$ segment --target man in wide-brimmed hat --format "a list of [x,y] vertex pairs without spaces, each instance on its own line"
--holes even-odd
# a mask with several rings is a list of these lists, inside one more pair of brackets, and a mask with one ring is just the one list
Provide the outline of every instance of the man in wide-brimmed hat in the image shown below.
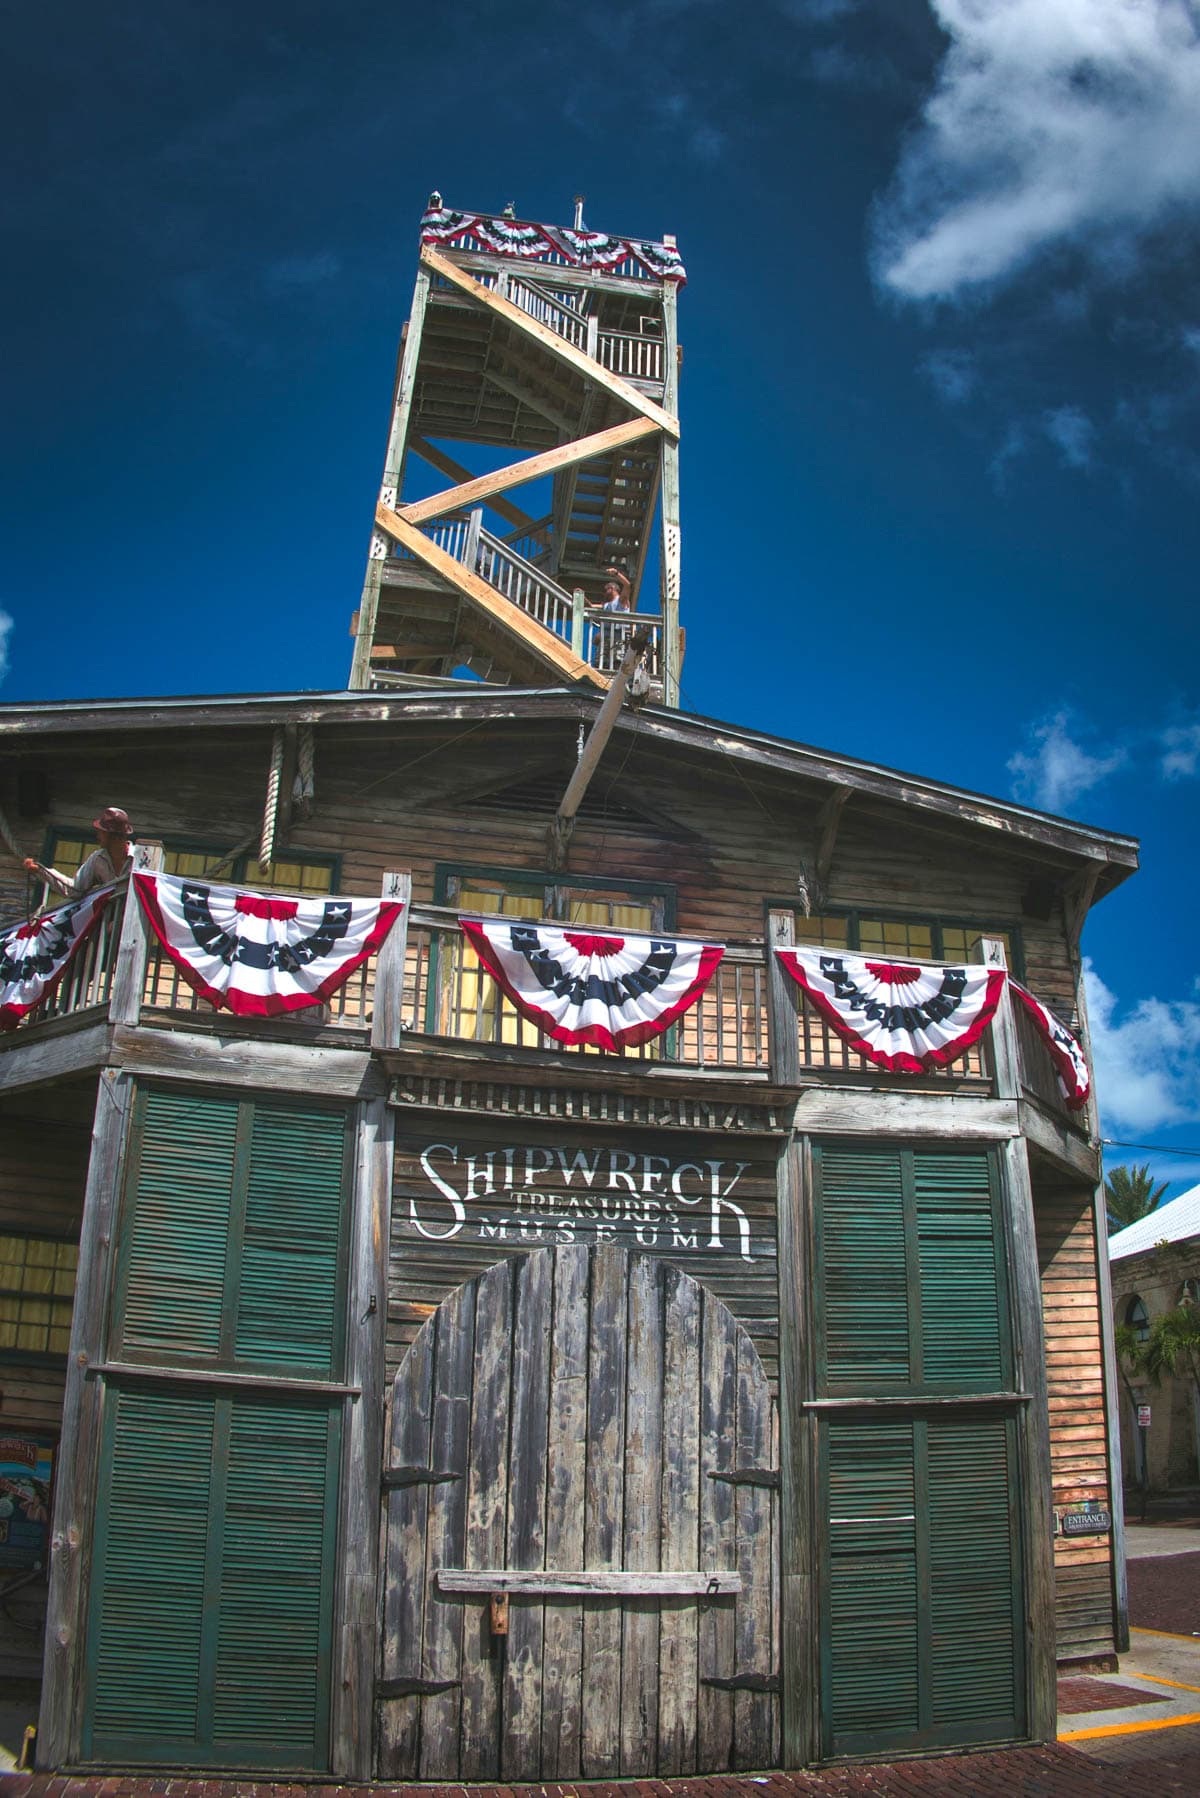
[[31,857],[25,858],[24,865],[27,870],[37,874],[51,887],[69,899],[81,898],[94,889],[111,884],[127,872],[130,859],[129,846],[133,831],[128,814],[120,807],[108,806],[92,822],[100,845],[84,861],[73,877],[39,863]]

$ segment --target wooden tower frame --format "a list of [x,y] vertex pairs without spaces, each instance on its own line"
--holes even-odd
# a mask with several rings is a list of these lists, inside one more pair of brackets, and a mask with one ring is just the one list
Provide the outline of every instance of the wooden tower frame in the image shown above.
[[[599,610],[606,568],[617,566],[629,581],[632,607],[649,638],[648,667],[654,697],[678,707],[683,638],[679,623],[680,560],[677,293],[684,272],[671,238],[660,244],[583,231],[579,218],[574,231],[445,210],[436,194],[425,216],[412,309],[402,340],[388,441],[361,604],[355,618],[351,689],[382,688],[470,673],[503,684],[583,683],[604,690],[620,662],[629,632],[628,616]],[[491,473],[474,476],[435,440],[519,451]],[[410,450],[452,483],[426,499],[402,499]],[[515,490],[547,476],[552,479],[552,510],[536,520],[509,497]],[[656,514],[660,533],[658,613],[638,606]],[[503,536],[484,525],[484,505],[510,530]]]

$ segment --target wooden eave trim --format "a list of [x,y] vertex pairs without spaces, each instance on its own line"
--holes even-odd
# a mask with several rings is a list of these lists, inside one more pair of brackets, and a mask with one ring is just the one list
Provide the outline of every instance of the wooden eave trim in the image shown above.
[[[28,739],[62,735],[198,728],[228,728],[231,720],[247,728],[273,726],[281,721],[358,726],[369,724],[556,719],[589,722],[600,699],[584,690],[518,688],[458,683],[456,689],[405,689],[394,696],[346,689],[317,694],[233,695],[201,700],[102,701],[66,708],[0,707],[0,739],[10,754],[31,746]],[[1053,820],[1015,808],[993,806],[981,795],[914,781],[913,777],[800,746],[766,740],[723,723],[648,706],[641,710],[636,727],[642,739],[665,741],[702,756],[728,757],[765,767],[786,777],[824,785],[843,785],[892,805],[907,805],[1005,836],[1017,851],[1022,843],[1056,850],[1077,861],[1099,860],[1122,877],[1138,868],[1138,839],[1121,834]]]
[[635,412],[651,420],[663,431],[677,439],[680,433],[680,421],[655,402],[509,301],[494,293],[445,256],[425,245],[421,251],[421,262],[424,267],[448,280],[479,305],[485,307],[565,362],[593,384],[603,388]]

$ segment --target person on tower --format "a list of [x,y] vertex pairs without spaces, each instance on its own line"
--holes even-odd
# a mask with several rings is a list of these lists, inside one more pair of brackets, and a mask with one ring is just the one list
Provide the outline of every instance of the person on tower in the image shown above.
[[119,807],[110,806],[105,808],[92,823],[100,845],[84,861],[74,876],[67,875],[54,868],[45,866],[31,857],[24,858],[24,869],[37,875],[50,887],[68,899],[78,899],[95,889],[111,884],[127,872],[130,861],[130,842],[133,832],[128,814]]

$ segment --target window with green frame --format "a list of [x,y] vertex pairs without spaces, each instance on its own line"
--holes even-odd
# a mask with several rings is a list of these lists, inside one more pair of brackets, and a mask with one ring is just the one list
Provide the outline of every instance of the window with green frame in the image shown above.
[[69,1344],[78,1256],[76,1242],[15,1232],[0,1234],[0,1356],[66,1357]]
[[[226,848],[167,838],[163,845],[163,872],[187,878],[199,878],[218,868],[217,878],[230,884],[247,884],[300,895],[316,895],[335,892],[340,871],[340,857],[300,855],[279,857],[263,865],[246,853],[230,862]],[[51,832],[45,852],[46,862],[65,874],[72,875],[97,845],[94,833],[69,830]]]
[[[435,872],[435,901],[471,915],[543,918],[601,930],[651,932],[674,927],[675,889],[643,883],[617,884],[596,879],[576,878],[483,868],[463,868],[440,865]],[[426,1028],[433,1033],[525,1047],[543,1047],[543,1038],[535,1024],[520,1015],[480,965],[473,949],[462,938],[451,938],[442,948],[434,977],[430,980]],[[650,1058],[663,1052],[661,1042],[644,1045],[643,1056]]]
[[810,916],[795,914],[796,942],[824,947],[839,948],[865,954],[932,962],[968,962],[975,943],[982,936],[998,939],[1004,944],[1008,965],[1021,978],[1025,971],[1020,930],[1015,925],[973,921],[930,914],[899,914],[849,908]]

